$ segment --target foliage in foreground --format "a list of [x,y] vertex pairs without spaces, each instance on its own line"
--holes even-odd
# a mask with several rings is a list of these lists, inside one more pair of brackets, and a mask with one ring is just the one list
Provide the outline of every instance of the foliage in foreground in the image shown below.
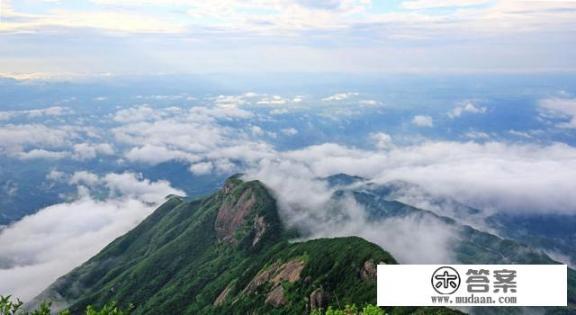
[[367,304],[362,308],[357,307],[355,304],[350,304],[341,309],[334,308],[330,306],[325,311],[318,309],[312,311],[310,315],[464,315],[460,311],[439,307],[408,307],[394,308],[386,307],[382,308],[371,304]]
[[[12,301],[11,296],[0,296],[0,315],[52,315],[50,302],[43,302],[36,310],[30,311],[26,311],[22,310],[23,303],[18,298],[15,303]],[[115,303],[110,303],[99,309],[92,306],[87,306],[85,313],[87,315],[127,315],[130,313],[117,307]],[[65,310],[58,313],[58,315],[70,315],[69,311]]]
[[[383,308],[370,304],[368,304],[361,308],[358,307],[354,304],[350,304],[341,309],[334,308],[330,306],[325,311],[320,309],[313,310],[309,315],[365,315],[414,314],[433,314],[437,315],[448,314],[454,314],[458,312],[445,309],[437,309],[435,310],[429,309],[430,312],[418,313],[409,312],[407,313],[393,311],[392,313],[386,312]],[[51,311],[51,302],[43,302],[36,310],[30,311],[26,311],[22,310],[23,303],[18,299],[14,303],[10,296],[0,296],[0,315],[54,315]],[[86,307],[84,315],[129,315],[130,311],[121,310],[115,303],[110,303],[103,306],[100,310],[90,305]],[[70,315],[69,310],[58,312],[57,315]]]
[[352,304],[353,305],[346,305],[344,309],[335,309],[330,307],[324,312],[318,309],[312,311],[310,315],[385,315],[385,312],[380,308],[374,305],[369,304],[365,306],[360,310],[356,305]]

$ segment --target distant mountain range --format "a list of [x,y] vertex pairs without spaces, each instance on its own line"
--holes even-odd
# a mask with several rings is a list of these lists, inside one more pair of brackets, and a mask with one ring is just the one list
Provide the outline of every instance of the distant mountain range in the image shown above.
[[[414,184],[401,181],[394,181],[383,184],[375,184],[361,177],[338,174],[325,179],[330,186],[336,189],[338,196],[350,192],[357,201],[367,208],[374,218],[385,218],[403,216],[410,214],[423,214],[422,209],[429,210],[427,217],[432,217],[451,224],[478,226],[482,226],[482,231],[488,230],[501,237],[529,246],[537,257],[541,251],[555,255],[564,256],[564,261],[576,262],[576,216],[550,213],[546,214],[534,214],[518,212],[487,214],[481,210],[473,208],[447,197],[434,195]],[[408,208],[405,199],[411,199],[425,205],[420,208],[413,206]],[[548,257],[540,257],[535,260],[547,261]],[[462,257],[459,261],[473,263]],[[497,258],[490,258],[489,262],[495,263]],[[505,263],[507,258],[501,257],[500,262]]]
[[[287,228],[280,218],[276,200],[265,186],[258,181],[242,181],[238,175],[227,180],[221,190],[205,198],[194,199],[172,196],[140,225],[110,244],[98,254],[85,263],[59,279],[32,302],[31,306],[50,299],[58,309],[67,308],[77,314],[88,305],[100,305],[116,300],[120,306],[133,309],[135,314],[305,314],[314,309],[332,306],[376,304],[376,265],[380,263],[393,264],[397,261],[382,248],[359,237],[327,238],[296,242],[290,241],[303,237],[302,231]],[[334,190],[333,200],[351,197],[366,210],[370,219],[375,222],[409,216],[443,223],[452,227],[458,233],[458,241],[454,249],[456,259],[461,263],[536,263],[551,264],[556,262],[540,250],[478,230],[453,218],[410,206],[391,198],[394,187],[370,184],[361,178],[341,174],[325,179]],[[574,314],[576,302],[576,277],[574,271],[569,270],[569,308],[539,309],[547,314]],[[387,308],[385,312],[393,314],[460,314],[459,311],[442,308]],[[520,314],[524,310],[516,308],[473,309],[478,314]],[[462,211],[477,211],[463,207]]]
[[[480,210],[468,207],[453,200],[430,195],[415,185],[404,182],[394,182],[383,184],[375,184],[361,177],[339,174],[324,179],[328,184],[335,189],[333,199],[351,197],[366,210],[370,221],[385,221],[391,218],[410,217],[427,222],[437,222],[452,226],[457,232],[457,241],[452,249],[457,263],[470,264],[551,264],[558,263],[547,255],[543,249],[558,248],[567,249],[567,256],[576,254],[569,250],[573,244],[569,240],[576,236],[573,226],[562,229],[548,229],[544,226],[539,226],[530,220],[530,216],[521,216],[517,221],[513,215],[493,215],[488,217],[489,226],[499,233],[511,237],[507,239],[474,228],[465,222],[473,221],[482,214]],[[568,276],[568,302],[571,309],[541,309],[539,313],[554,314],[576,314],[576,273],[573,269],[569,269]],[[412,194],[416,194],[426,198],[427,202],[444,209],[437,212],[417,208],[395,200],[408,190]],[[507,308],[503,309],[487,308],[479,308],[477,314],[518,314],[523,313],[522,309]],[[531,221],[532,225],[523,229],[517,228],[522,225],[526,226]],[[572,221],[568,221],[559,224],[564,227]],[[545,225],[548,220],[540,220]],[[557,226],[559,222],[551,222]],[[532,231],[539,228],[540,232]],[[548,219],[556,216],[547,216]]]

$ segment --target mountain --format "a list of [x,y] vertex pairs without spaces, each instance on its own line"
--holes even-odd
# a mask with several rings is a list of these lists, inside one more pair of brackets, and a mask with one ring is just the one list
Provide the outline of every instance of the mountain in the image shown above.
[[[371,183],[356,177],[339,174],[334,177],[329,177],[325,179],[328,185],[335,190],[332,199],[337,200],[350,197],[365,210],[369,221],[378,224],[392,218],[404,218],[409,217],[414,220],[420,220],[427,223],[440,223],[448,226],[456,232],[456,240],[452,247],[455,258],[455,263],[468,264],[554,264],[558,263],[541,250],[523,242],[503,238],[477,229],[465,223],[464,217],[477,215],[479,210],[467,207],[456,202],[427,195],[434,205],[442,204],[452,206],[451,217],[441,215],[433,211],[417,208],[396,200],[400,192],[409,189],[413,192],[420,189],[413,185],[402,182],[394,182],[381,185]],[[553,314],[576,314],[576,271],[568,268],[568,298],[569,308],[552,308],[540,309],[540,313]],[[523,314],[525,310],[516,308],[478,308],[471,313],[482,314]],[[573,234],[573,226],[556,231],[558,235],[564,236]],[[521,235],[518,230],[506,233],[510,235]],[[515,225],[519,225],[525,221],[518,221]],[[422,191],[415,192],[422,196]],[[527,242],[533,240],[526,237]]]
[[[392,181],[381,184],[374,184],[360,177],[343,174],[338,174],[325,178],[328,185],[341,193],[353,191],[355,196],[366,206],[370,207],[373,215],[380,218],[386,218],[418,212],[423,209],[427,209],[429,213],[445,221],[451,221],[446,219],[451,217],[453,223],[460,225],[482,226],[504,238],[526,245],[534,249],[538,249],[559,258],[564,262],[576,263],[576,216],[565,214],[530,214],[520,212],[487,214],[481,210],[470,207],[446,196],[433,195],[418,185],[402,181]],[[407,206],[405,202],[412,204],[417,204],[419,208]]]
[[[376,245],[357,237],[312,240],[303,242],[290,242],[299,232],[285,229],[279,217],[275,199],[259,181],[244,182],[236,176],[227,180],[221,190],[206,198],[191,200],[173,195],[140,225],[110,244],[94,257],[58,280],[37,298],[32,304],[48,299],[58,308],[69,308],[72,313],[78,313],[88,305],[102,305],[115,300],[120,306],[133,309],[134,314],[304,314],[313,309],[331,306],[339,307],[349,304],[376,303],[376,265],[380,263],[392,264],[396,263],[393,257]],[[417,312],[424,314],[461,314],[456,311],[440,308],[398,308],[386,310],[394,314],[405,314]]]
[[576,215],[562,214],[529,214],[507,213],[498,213],[487,218],[487,224],[492,228],[496,230],[504,237],[511,239],[518,240],[535,247],[544,249],[552,255],[557,256],[566,262],[576,265]]
[[467,264],[509,264],[513,263],[536,264],[551,264],[556,262],[543,252],[511,240],[506,240],[492,234],[478,230],[449,217],[439,215],[433,212],[413,207],[398,201],[382,199],[378,194],[369,190],[338,191],[334,194],[339,197],[349,194],[366,210],[369,218],[373,222],[384,221],[391,218],[411,217],[416,220],[447,225],[455,230],[457,240],[452,248],[456,257],[456,262]]

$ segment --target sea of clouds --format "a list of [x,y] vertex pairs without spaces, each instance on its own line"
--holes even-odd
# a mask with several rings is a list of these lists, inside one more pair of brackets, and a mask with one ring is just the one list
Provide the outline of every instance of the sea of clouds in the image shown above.
[[[176,160],[189,166],[190,175],[229,174],[242,171],[247,179],[259,179],[277,196],[285,223],[309,232],[308,237],[317,237],[357,235],[376,243],[388,250],[403,263],[435,263],[453,261],[451,249],[456,233],[450,226],[414,217],[398,218],[376,223],[367,219],[364,209],[350,198],[345,198],[336,206],[331,198],[333,191],[321,178],[340,173],[364,177],[374,183],[404,181],[418,185],[431,194],[445,196],[463,204],[483,210],[488,214],[497,212],[576,214],[576,148],[564,143],[514,142],[487,139],[462,141],[427,139],[407,144],[396,141],[396,137],[383,131],[365,135],[373,146],[361,148],[334,142],[330,142],[281,151],[273,143],[279,137],[293,137],[300,132],[294,127],[275,130],[264,129],[257,123],[281,118],[292,111],[301,110],[302,99],[247,93],[241,95],[214,97],[210,105],[154,108],[144,105],[122,108],[108,116],[111,126],[104,128],[84,123],[48,125],[37,122],[8,123],[0,126],[0,154],[8,158],[34,161],[42,158],[55,161],[115,158],[121,166],[139,163],[150,165]],[[95,254],[107,244],[138,224],[160,204],[168,194],[185,194],[167,181],[151,181],[134,172],[96,174],[88,170],[67,173],[54,170],[45,180],[64,182],[77,187],[78,193],[69,201],[47,207],[3,229],[0,235],[0,294],[9,293],[24,300],[32,298],[56,279]],[[573,100],[549,99],[541,101],[542,117],[574,117]],[[0,113],[4,120],[14,116],[33,118],[71,116],[72,110],[58,108],[44,111]],[[466,114],[483,115],[488,109],[467,103],[459,103],[446,115],[455,120]],[[323,102],[338,102],[358,95],[341,93],[324,98]],[[433,127],[433,120],[414,116],[415,127]],[[424,201],[406,197],[405,201],[422,207]],[[325,209],[339,208],[339,216],[332,216]],[[573,128],[572,124],[563,123],[555,128]],[[106,191],[104,198],[96,192]]]

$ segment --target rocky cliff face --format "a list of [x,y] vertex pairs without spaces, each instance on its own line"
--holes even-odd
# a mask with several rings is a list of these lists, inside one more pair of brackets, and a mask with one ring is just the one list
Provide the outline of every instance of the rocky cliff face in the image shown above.
[[279,230],[275,231],[270,230],[273,224],[278,230],[281,227],[275,213],[262,213],[254,210],[258,202],[259,190],[258,188],[242,185],[241,181],[235,178],[231,178],[225,184],[222,190],[223,196],[223,201],[218,210],[214,226],[218,241],[231,245],[237,245],[244,240],[247,246],[254,248],[266,237],[269,232],[278,234],[282,233]]

